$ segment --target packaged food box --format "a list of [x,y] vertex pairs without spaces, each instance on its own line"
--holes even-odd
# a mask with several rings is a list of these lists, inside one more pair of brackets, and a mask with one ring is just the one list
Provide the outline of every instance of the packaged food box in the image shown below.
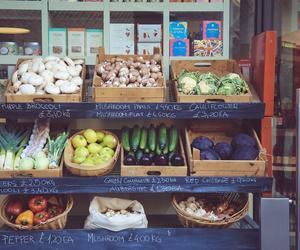
[[210,40],[208,39],[216,40],[214,39],[221,40],[222,38],[222,21],[203,21],[202,24],[202,34],[203,40]]
[[135,46],[134,42],[128,42],[118,43],[118,41],[114,42],[111,42],[110,45],[110,54],[114,55],[118,54],[123,55],[134,55],[135,51]]
[[65,28],[49,28],[49,47],[48,49],[49,55],[52,55],[60,57],[66,56],[67,52],[67,29]]
[[68,56],[73,57],[78,57],[76,58],[84,57],[85,55],[85,29],[83,28],[69,28],[68,31]]
[[99,29],[86,29],[86,56],[93,56],[97,55],[99,48],[103,46],[103,30]]
[[159,24],[138,24],[137,30],[138,32],[138,41],[141,42],[160,42],[161,40],[161,25]]
[[141,55],[153,55],[154,53],[154,48],[161,48],[161,44],[159,43],[138,43],[137,48],[138,46],[138,54]]
[[170,39],[170,56],[189,56],[189,39]]
[[183,39],[187,38],[188,36],[188,22],[184,21],[171,21],[170,23],[169,30],[170,34],[170,38]]
[[194,56],[200,56],[211,57],[222,56],[223,54],[223,44],[222,40],[194,40],[193,44],[193,48]]
[[117,43],[134,42],[134,24],[126,23],[117,23],[113,24],[110,24],[110,42],[113,43]]

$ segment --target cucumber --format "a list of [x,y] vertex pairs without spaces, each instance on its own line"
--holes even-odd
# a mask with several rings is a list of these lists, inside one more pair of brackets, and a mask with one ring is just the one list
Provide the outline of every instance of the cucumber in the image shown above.
[[148,146],[151,151],[155,151],[156,145],[156,133],[155,128],[153,124],[151,124],[149,130]]
[[139,146],[142,150],[146,148],[147,142],[147,135],[148,133],[147,128],[143,127],[142,126],[141,133],[141,137]]
[[173,124],[170,129],[169,144],[169,152],[174,152],[176,149],[178,145],[178,131],[177,129]]
[[140,142],[141,134],[141,130],[139,126],[137,125],[136,124],[133,128],[133,130],[131,140],[131,147],[134,152],[136,152],[139,146]]
[[169,150],[168,144],[169,146],[168,139],[167,137],[165,148],[163,150],[163,154],[166,155],[168,154],[168,148]]
[[123,149],[127,152],[129,152],[131,148],[130,149],[129,134],[129,128],[127,127],[123,127],[122,129],[122,133],[121,138]]
[[149,146],[148,148],[147,146],[144,150],[145,155],[146,154],[149,154],[150,152]]
[[157,140],[156,151],[155,150],[156,155],[161,155],[162,154],[162,150],[160,149],[159,140]]
[[139,163],[143,155],[143,151],[139,149],[138,151],[137,149],[136,155],[136,159],[137,163]]
[[159,142],[159,146],[162,151],[166,146],[167,140],[167,129],[165,125],[165,124],[162,123],[159,128],[158,138]]

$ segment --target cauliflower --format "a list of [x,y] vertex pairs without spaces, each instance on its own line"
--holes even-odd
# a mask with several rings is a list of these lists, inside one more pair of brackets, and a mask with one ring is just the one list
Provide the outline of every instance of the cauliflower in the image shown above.
[[203,80],[199,82],[199,84],[200,94],[207,95],[211,94],[215,94],[215,93],[217,89],[217,87],[215,85],[211,84],[210,85],[207,81]]
[[192,73],[184,72],[179,76],[178,81],[178,87],[179,91],[184,93],[185,94],[194,94],[194,89],[197,85],[197,77]]

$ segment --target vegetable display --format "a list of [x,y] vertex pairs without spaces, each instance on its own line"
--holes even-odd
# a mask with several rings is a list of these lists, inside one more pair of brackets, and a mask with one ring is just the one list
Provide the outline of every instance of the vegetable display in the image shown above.
[[123,127],[121,136],[122,140],[122,145],[125,153],[124,160],[124,165],[138,165],[149,166],[153,165],[162,166],[184,166],[184,160],[181,154],[179,146],[179,133],[176,127],[172,126],[169,128],[163,123],[156,127],[152,123],[149,128],[143,127],[142,128],[136,125],[131,129],[127,127]]
[[177,78],[177,85],[178,91],[184,94],[189,95],[240,95],[244,94],[248,92],[248,88],[247,84],[238,74],[234,73],[230,73],[220,78],[215,74],[210,72],[206,73],[194,72],[182,71]]
[[128,88],[137,87],[158,87],[158,80],[162,78],[163,76],[161,64],[161,57],[159,54],[155,54],[151,60],[145,60],[142,56],[134,58],[134,57],[129,58],[126,60],[118,57],[114,57],[110,59],[107,59],[96,66],[96,71],[103,81],[100,86],[103,87],[130,87]]
[[11,92],[19,95],[32,95],[36,94],[38,95],[51,94],[55,95],[62,94],[70,94],[79,92],[80,86],[84,83],[80,75],[82,71],[84,60],[73,60],[67,57],[63,59],[53,56],[49,56],[44,58],[40,57],[36,57],[32,59],[21,62],[12,76],[12,85],[9,90]]
[[210,138],[202,136],[196,137],[193,141],[191,145],[192,148],[200,149],[200,159],[203,160],[254,160],[259,156],[259,151],[255,139],[247,134],[243,133],[239,133],[231,140],[231,144],[224,142],[219,142],[215,144]]
[[110,161],[114,157],[116,148],[118,144],[118,141],[114,135],[100,131],[96,131],[92,129],[85,129],[82,134],[77,134],[72,138],[71,143],[74,149],[74,154],[72,160],[73,163],[79,164],[84,167],[88,167],[99,166],[104,164]]
[[[21,130],[17,128],[13,128],[7,124],[6,126],[0,126],[0,169],[7,170],[44,170],[50,168],[59,168],[61,156],[65,146],[68,134],[65,132],[59,134],[55,140],[50,138],[49,133],[50,129],[50,125],[49,121],[35,120],[31,135],[29,130]],[[46,142],[48,137],[48,143]]]
[[63,212],[65,208],[63,202],[61,198],[57,196],[52,196],[48,197],[40,195],[36,195],[29,198],[19,197],[15,197],[7,203],[5,208],[6,214],[10,222],[14,223],[17,225],[27,226],[27,227],[31,228],[35,225],[41,224],[42,223],[46,223],[48,220],[57,216]]

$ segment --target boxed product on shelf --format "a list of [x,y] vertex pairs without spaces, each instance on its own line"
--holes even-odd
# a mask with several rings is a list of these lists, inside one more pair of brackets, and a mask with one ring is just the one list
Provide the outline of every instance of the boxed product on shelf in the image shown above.
[[251,102],[253,98],[252,91],[254,91],[248,83],[244,79],[240,71],[240,68],[237,62],[233,60],[211,60],[205,61],[185,60],[171,60],[171,71],[174,87],[175,97],[178,102]]
[[134,42],[129,42],[131,41],[125,42],[112,42],[111,40],[110,45],[110,54],[116,55],[120,54],[121,55],[134,55],[135,50],[135,46]]
[[68,56],[74,58],[81,58],[85,56],[85,29],[83,28],[68,28]]
[[221,40],[222,38],[222,21],[210,20],[208,21],[203,21],[202,24],[202,36],[203,40],[211,40],[209,39],[216,40]]
[[49,55],[53,55],[55,56],[62,57],[67,55],[67,29],[65,28],[49,28]]
[[7,85],[5,92],[5,98],[7,103],[14,102],[81,102],[85,91],[85,87],[84,83],[86,74],[85,61],[84,59],[73,60],[68,57],[64,57],[64,59],[60,59],[55,56],[50,56],[46,57],[24,58],[18,60],[13,74]]
[[187,167],[182,140],[180,136],[180,132],[175,125],[169,127],[163,123],[158,126],[151,125],[147,127],[140,127],[137,125],[130,129],[126,127],[122,129],[121,172],[121,176],[149,176],[153,175],[166,176],[187,176]]
[[223,3],[223,0],[210,0],[211,3]]
[[170,38],[180,39],[184,39],[188,37],[188,22],[184,21],[171,21],[169,27]]
[[189,39],[170,39],[170,56],[189,56],[190,47],[189,44]]
[[[164,102],[166,97],[166,85],[163,73],[162,57],[159,51],[155,51],[154,55],[106,55],[103,48],[101,48],[97,56],[97,64],[95,67],[93,82],[93,100],[97,102]],[[117,73],[110,72],[112,69],[117,70]]]
[[161,49],[161,44],[159,43],[139,43],[137,44],[138,54],[141,55],[153,55],[154,53],[154,49],[157,48]]
[[114,23],[110,24],[110,43],[115,44],[121,43],[134,42],[135,34],[134,29],[135,31],[135,27],[134,24],[128,23]]
[[32,196],[16,195],[7,196],[1,203],[0,208],[0,219],[8,226],[16,230],[55,230],[64,229],[66,225],[67,221],[68,214],[73,206],[73,199],[71,195],[43,195],[37,194]]
[[17,43],[15,42],[0,42],[0,55],[18,55],[19,53],[19,48]]
[[221,40],[194,40],[193,43],[193,50],[194,56],[211,57],[223,56],[223,41]]
[[196,0],[197,3],[209,3],[209,0]]
[[24,54],[27,55],[34,55],[36,56],[41,55],[41,47],[39,42],[24,42]]
[[103,46],[103,30],[99,29],[86,29],[86,56],[96,56],[96,55],[98,52],[99,48]]
[[222,122],[214,122],[210,121],[205,123],[197,124],[192,125],[185,129],[185,133],[187,157],[189,162],[190,172],[191,175],[200,176],[265,176],[267,169],[267,162],[266,153],[262,146],[254,129],[243,124],[223,120]]
[[84,225],[84,229],[93,229],[104,228],[115,232],[132,228],[147,228],[148,222],[143,206],[139,201],[135,200],[131,200],[118,198],[106,197],[99,197],[95,196],[91,202],[89,208],[90,213],[87,218]]
[[141,42],[160,42],[162,38],[161,25],[162,24],[139,24],[137,25],[138,37],[138,41]]
[[[6,149],[9,145],[9,142],[3,146],[3,155],[0,157],[6,157],[6,161],[1,162],[0,169],[0,178],[32,177],[61,177],[63,174],[63,162],[62,155],[68,135],[68,123],[63,123],[59,125],[50,124],[50,122],[46,120],[37,120],[33,123],[22,123],[14,124],[14,129],[11,129],[11,124],[2,125],[1,130],[1,136],[3,140],[7,140],[10,138],[15,138],[14,143],[15,147],[23,146],[11,156],[13,161],[9,161],[9,155]],[[16,136],[20,133],[22,133],[21,137]]]

